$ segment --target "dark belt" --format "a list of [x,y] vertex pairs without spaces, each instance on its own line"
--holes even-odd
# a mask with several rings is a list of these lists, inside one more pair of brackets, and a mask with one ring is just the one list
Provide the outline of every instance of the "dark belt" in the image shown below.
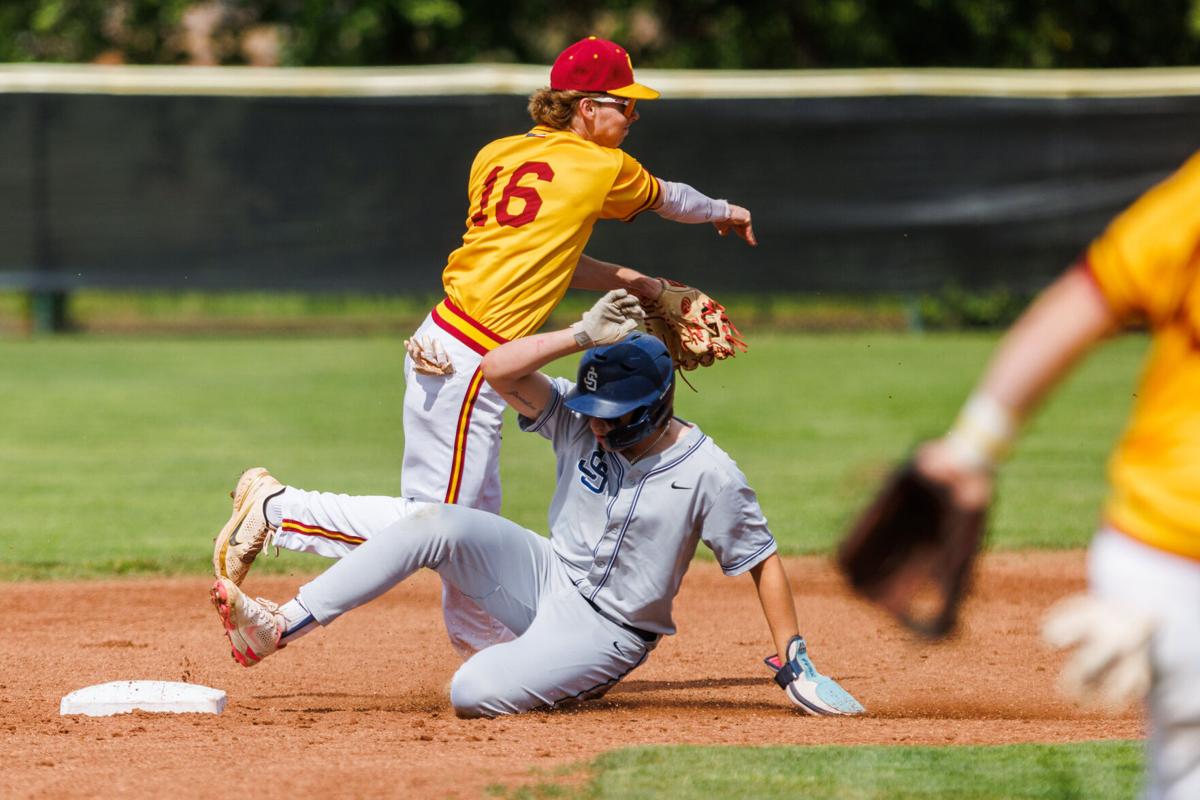
[[618,619],[603,610],[594,602],[589,597],[583,596],[587,603],[600,615],[611,622],[633,633],[647,643],[654,642],[659,638],[659,634],[635,627]]

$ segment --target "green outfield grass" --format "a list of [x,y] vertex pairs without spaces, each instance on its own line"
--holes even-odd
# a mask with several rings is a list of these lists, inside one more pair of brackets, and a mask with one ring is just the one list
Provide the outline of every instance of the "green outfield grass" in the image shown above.
[[521,800],[539,798],[674,800],[681,798],[752,798],[756,800],[1040,800],[1126,800],[1135,796],[1140,782],[1142,745],[1134,742],[1093,742],[1064,745],[961,746],[928,748],[883,746],[734,748],[712,747],[649,747],[610,751],[583,768],[591,776],[581,784],[567,775],[554,776],[520,789],[492,787],[493,796]]
[[[5,503],[0,578],[91,576],[137,573],[200,573],[208,568],[208,543],[228,514],[228,492],[242,467],[265,464],[284,481],[307,488],[358,493],[397,493],[401,447],[401,338],[231,337],[209,338],[83,337],[1,340],[0,449]],[[938,433],[948,424],[996,340],[989,335],[809,335],[757,334],[750,354],[688,376],[699,391],[680,385],[676,409],[701,425],[738,461],[757,490],[784,553],[825,552],[892,462],[921,437]],[[1144,339],[1126,338],[1103,348],[1036,419],[1001,478],[992,545],[1003,547],[1080,547],[1093,529],[1104,489],[1103,462],[1128,410]],[[542,532],[554,469],[549,447],[538,437],[519,433],[510,423],[503,458],[506,515]],[[262,564],[269,570],[318,570],[324,561],[288,555]]]
[[[406,333],[422,320],[441,295],[381,295],[281,292],[240,292],[80,290],[69,295],[67,316],[76,328],[90,332],[206,331],[211,332],[282,330]],[[721,294],[732,318],[747,328],[764,325],[784,329],[825,330],[901,330],[912,323],[918,299],[913,297],[773,294]],[[0,333],[22,330],[28,318],[27,297],[23,292],[0,290]],[[567,325],[595,302],[595,293],[570,290],[553,313],[552,323]]]

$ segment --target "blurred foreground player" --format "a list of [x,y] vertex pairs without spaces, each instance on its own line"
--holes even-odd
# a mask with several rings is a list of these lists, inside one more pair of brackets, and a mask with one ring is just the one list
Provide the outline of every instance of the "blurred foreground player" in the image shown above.
[[1062,673],[1062,686],[1089,705],[1116,709],[1145,696],[1150,720],[1146,797],[1156,800],[1200,799],[1200,153],[1122,212],[1089,248],[1081,262],[1045,291],[1012,327],[948,436],[923,446],[915,464],[921,474],[950,487],[960,503],[979,508],[990,502],[995,466],[1035,405],[1096,341],[1132,323],[1145,324],[1153,334],[1152,347],[1137,388],[1130,421],[1109,463],[1110,494],[1088,555],[1089,594],[1069,599],[1050,612],[1044,632],[1053,645],[1078,648]]

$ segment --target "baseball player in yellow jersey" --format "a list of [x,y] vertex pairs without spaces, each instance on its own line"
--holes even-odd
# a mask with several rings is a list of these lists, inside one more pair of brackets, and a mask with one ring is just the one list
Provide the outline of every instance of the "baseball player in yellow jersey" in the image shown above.
[[[463,244],[450,255],[443,273],[445,296],[406,343],[404,421],[405,445],[400,494],[413,499],[461,504],[496,513],[501,507],[499,456],[504,399],[484,381],[480,365],[484,355],[502,343],[533,333],[542,325],[569,287],[600,291],[622,289],[651,301],[661,292],[661,282],[632,269],[592,259],[582,252],[598,219],[630,220],[647,209],[676,222],[713,224],[721,235],[731,232],[755,246],[751,215],[745,208],[707,196],[686,184],[658,179],[619,147],[639,116],[638,103],[657,98],[659,93],[635,81],[629,55],[617,44],[591,36],[564,49],[551,69],[550,86],[533,94],[528,106],[535,125],[530,130],[491,142],[480,150],[471,167]],[[217,539],[213,560],[218,575],[239,582],[269,537],[280,547],[338,558],[359,544],[322,529],[314,520],[286,520],[276,531],[264,523],[238,534],[252,508],[259,508],[276,485],[246,472],[235,490],[234,515]],[[450,640],[464,656],[493,643],[511,638],[511,633],[478,610],[477,604],[448,587],[443,597]]]
[[1036,402],[1101,338],[1133,322],[1146,324],[1153,334],[1152,348],[1140,380],[1131,419],[1108,465],[1111,488],[1100,529],[1089,550],[1089,594],[1065,600],[1047,618],[1045,635],[1053,645],[1078,648],[1064,670],[1061,685],[1086,703],[1116,708],[1145,695],[1151,720],[1146,797],[1176,800],[1200,797],[1200,157],[1198,153],[1174,174],[1136,201],[1090,246],[1082,262],[1045,291],[1008,333],[950,433],[920,449],[916,465],[928,476],[950,485],[958,498],[980,507],[988,502],[993,488],[993,469]]

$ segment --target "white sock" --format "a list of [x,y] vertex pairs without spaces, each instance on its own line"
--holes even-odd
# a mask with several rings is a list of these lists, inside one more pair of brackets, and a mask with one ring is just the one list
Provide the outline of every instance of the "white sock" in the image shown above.
[[279,613],[284,617],[285,627],[280,639],[280,645],[287,644],[303,636],[320,626],[298,596],[279,608]]
[[266,521],[271,527],[276,529],[282,524],[283,516],[283,504],[285,496],[290,489],[289,487],[285,487],[284,489],[267,499],[264,505],[264,510]]

